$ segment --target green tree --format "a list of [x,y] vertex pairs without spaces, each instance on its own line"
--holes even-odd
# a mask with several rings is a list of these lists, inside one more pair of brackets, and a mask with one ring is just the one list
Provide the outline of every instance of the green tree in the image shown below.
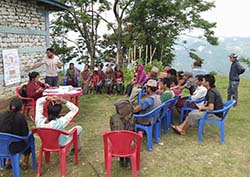
[[[130,22],[133,24],[133,28],[132,35],[124,32],[122,38],[123,41],[128,41],[122,44],[123,51],[124,53],[129,45],[143,46],[148,45],[152,45],[156,50],[154,57],[156,59],[160,59],[165,64],[170,64],[172,61],[174,56],[174,45],[176,44],[176,40],[180,35],[184,35],[188,30],[199,29],[203,32],[203,36],[209,43],[213,45],[217,45],[218,41],[214,34],[213,29],[216,25],[216,23],[211,23],[201,17],[201,13],[205,12],[214,7],[214,3],[201,0],[177,0],[173,1],[165,0],[136,0],[128,6],[125,6],[126,17],[123,18],[123,23]],[[114,34],[110,34],[112,35],[107,36],[106,40],[111,40],[111,41],[115,39]],[[197,60],[197,56],[192,50],[190,54],[191,57],[195,56]],[[123,0],[123,3],[130,2],[129,0]],[[145,58],[145,51],[142,57]]]
[[240,61],[243,63],[245,63],[250,69],[250,58],[242,57],[240,57],[239,60]]
[[[75,46],[75,50],[79,56],[78,61],[83,62],[90,63],[93,68],[96,58],[96,54],[99,52],[97,47],[99,44],[100,35],[99,37],[97,30],[100,23],[101,16],[99,14],[105,11],[110,9],[110,3],[106,0],[61,0],[59,1],[71,7],[68,11],[58,12],[54,14],[54,19],[51,26],[53,35],[55,38],[63,36],[66,41],[71,43]],[[76,40],[72,38],[72,32],[78,35]]]

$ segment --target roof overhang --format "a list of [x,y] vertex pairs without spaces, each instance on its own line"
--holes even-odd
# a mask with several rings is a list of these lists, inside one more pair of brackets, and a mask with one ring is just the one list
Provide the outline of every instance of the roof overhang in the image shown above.
[[57,11],[68,10],[70,7],[66,5],[55,0],[37,0],[38,2],[39,3],[45,5],[46,8],[51,11]]

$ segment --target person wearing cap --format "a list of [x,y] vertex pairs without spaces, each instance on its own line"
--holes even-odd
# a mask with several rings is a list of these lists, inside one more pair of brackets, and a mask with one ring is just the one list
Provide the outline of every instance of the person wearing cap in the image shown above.
[[[148,97],[139,105],[138,105],[135,107],[133,112],[143,114],[148,112],[161,105],[161,101],[160,96],[156,94],[157,86],[157,81],[153,79],[149,79],[145,85],[146,85],[146,92],[148,93]],[[148,118],[136,119],[136,123],[143,125],[150,125],[152,120],[151,116],[150,118]]]
[[159,68],[158,68],[155,66],[153,66],[151,70],[147,75],[147,79],[153,78],[157,80],[158,78],[157,77],[158,71],[159,73]]
[[236,100],[236,102],[234,106],[236,106],[238,101],[238,88],[240,80],[239,76],[245,72],[245,68],[242,66],[240,64],[237,59],[239,57],[235,54],[233,52],[230,56],[229,54],[229,58],[232,63],[230,68],[229,77],[229,84],[227,92],[227,100]]

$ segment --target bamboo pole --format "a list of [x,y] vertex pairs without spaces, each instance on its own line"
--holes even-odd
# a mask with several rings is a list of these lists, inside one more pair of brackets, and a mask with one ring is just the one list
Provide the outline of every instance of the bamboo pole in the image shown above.
[[152,63],[152,45],[150,45],[150,52],[149,50],[150,54],[149,56],[151,57],[149,57],[150,59],[150,66]]
[[140,46],[139,49],[139,59],[141,59],[142,50],[142,46]]
[[152,60],[156,50],[156,48],[154,48],[153,52],[150,59],[150,65],[152,62]]
[[136,61],[136,46],[134,46],[134,61]]

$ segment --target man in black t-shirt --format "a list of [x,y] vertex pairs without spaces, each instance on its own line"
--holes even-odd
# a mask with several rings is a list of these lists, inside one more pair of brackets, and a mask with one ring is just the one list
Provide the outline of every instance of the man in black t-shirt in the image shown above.
[[[208,74],[204,76],[202,85],[207,88],[208,91],[207,92],[205,99],[206,99],[206,103],[205,105],[200,107],[198,110],[191,111],[188,115],[185,120],[181,125],[177,126],[171,125],[175,132],[181,135],[185,135],[186,134],[186,130],[190,128],[192,126],[196,125],[200,119],[204,116],[206,110],[214,110],[223,109],[223,103],[222,98],[219,92],[215,87],[215,80],[214,76]],[[210,119],[221,119],[222,115],[222,113],[218,113],[216,114],[209,114],[208,117]]]

